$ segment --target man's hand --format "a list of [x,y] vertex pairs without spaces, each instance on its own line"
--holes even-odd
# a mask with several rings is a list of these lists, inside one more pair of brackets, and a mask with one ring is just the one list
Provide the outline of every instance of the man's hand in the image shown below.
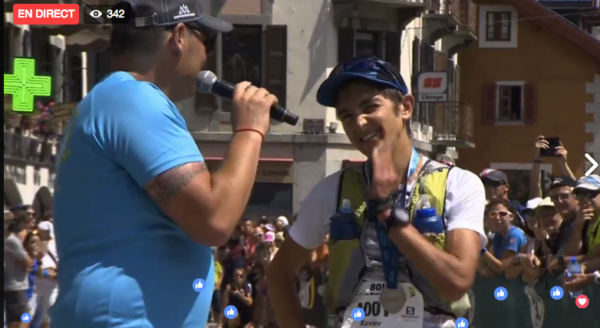
[[591,221],[594,215],[594,210],[593,208],[588,206],[589,207],[580,207],[579,212],[578,210],[576,218],[576,222],[581,224],[585,222],[586,221]]
[[538,136],[534,147],[534,160],[540,160],[541,156],[540,155],[541,149],[548,149],[549,147],[548,141],[543,137],[545,136]]
[[586,287],[594,282],[594,278],[593,274],[575,274],[568,278],[564,274],[562,279],[564,288],[568,291],[573,292],[581,291]]
[[232,101],[233,107],[231,115],[231,123],[234,131],[241,129],[256,129],[264,135],[268,131],[270,124],[270,111],[271,107],[277,104],[277,98],[273,95],[269,93],[266,89],[254,86],[249,82],[245,81],[237,84],[234,89]]
[[531,254],[526,254],[528,255],[523,254],[523,255],[519,257],[519,261],[522,266],[530,268],[535,268],[538,266],[540,262],[535,255]]
[[567,156],[568,152],[567,151],[562,144],[562,142],[561,142],[559,147],[556,148],[556,150],[555,154],[561,162],[566,163],[567,161]]

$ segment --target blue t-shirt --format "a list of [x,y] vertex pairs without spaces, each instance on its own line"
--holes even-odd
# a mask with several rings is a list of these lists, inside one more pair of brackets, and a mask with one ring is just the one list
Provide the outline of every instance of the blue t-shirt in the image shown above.
[[[58,280],[60,292],[52,313],[52,324],[57,327],[114,328],[194,328],[206,326],[214,282],[213,261],[210,247],[196,244],[154,203],[144,188],[152,178],[172,168],[186,163],[204,161],[197,146],[186,127],[186,123],[176,107],[159,88],[150,83],[137,81],[127,72],[115,72],[97,85],[77,106],[68,124],[59,152],[54,202],[56,237],[60,259]],[[193,290],[193,281],[199,277],[206,281],[206,290],[200,293]]]
[[519,254],[523,246],[527,245],[528,239],[524,232],[519,228],[514,226],[510,226],[507,234],[505,239],[500,233],[496,233],[493,238],[493,248],[495,256],[499,259],[501,259],[504,251],[512,251]]

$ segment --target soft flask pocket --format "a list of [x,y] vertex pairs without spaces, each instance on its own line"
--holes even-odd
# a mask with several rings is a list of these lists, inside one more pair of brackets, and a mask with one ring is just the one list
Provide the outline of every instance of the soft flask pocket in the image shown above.
[[360,227],[356,219],[355,215],[342,214],[336,215],[330,219],[330,240],[336,241],[339,240],[352,240],[360,238]]

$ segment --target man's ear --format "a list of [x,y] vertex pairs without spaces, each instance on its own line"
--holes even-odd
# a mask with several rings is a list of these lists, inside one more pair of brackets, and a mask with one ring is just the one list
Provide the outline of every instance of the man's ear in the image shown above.
[[414,97],[410,94],[408,94],[403,97],[402,102],[400,108],[400,115],[404,121],[408,121],[411,119],[414,108],[415,101]]
[[181,57],[183,53],[183,49],[186,41],[185,36],[187,32],[185,25],[182,23],[180,23],[175,26],[167,39],[168,47],[171,51],[177,55],[177,57]]

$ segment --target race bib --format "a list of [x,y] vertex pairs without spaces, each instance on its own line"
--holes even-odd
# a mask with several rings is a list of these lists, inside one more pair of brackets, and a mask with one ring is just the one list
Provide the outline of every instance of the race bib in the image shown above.
[[[398,283],[398,288],[402,288],[406,295],[406,302],[401,310],[396,314],[389,313],[382,308],[380,301],[380,295],[385,287],[385,283],[371,279],[365,279],[358,288],[351,303],[346,309],[343,320],[342,328],[374,327],[391,328],[423,328],[424,306],[423,298],[418,289],[409,283]],[[362,308],[365,317],[359,321],[351,316],[355,308]]]

